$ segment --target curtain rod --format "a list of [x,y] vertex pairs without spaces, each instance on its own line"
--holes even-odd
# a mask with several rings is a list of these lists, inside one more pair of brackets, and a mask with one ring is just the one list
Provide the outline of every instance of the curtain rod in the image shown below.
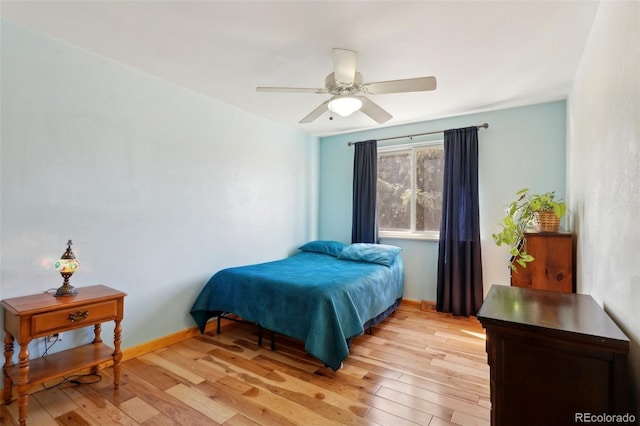
[[[412,138],[414,137],[427,135],[441,133],[445,132],[447,130],[441,130],[439,131],[435,131],[423,133],[409,135],[377,139],[378,142],[383,141],[397,139],[408,138]],[[485,129],[489,127],[489,123],[484,123],[481,125],[474,126],[479,129],[481,128],[485,128]],[[348,142],[348,146],[354,145],[354,144],[358,142]]]

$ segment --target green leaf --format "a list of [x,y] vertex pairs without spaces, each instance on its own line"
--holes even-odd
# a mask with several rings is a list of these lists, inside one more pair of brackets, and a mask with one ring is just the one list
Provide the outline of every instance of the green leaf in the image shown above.
[[535,258],[534,257],[530,255],[525,253],[521,253],[521,259],[525,262],[531,262],[535,260]]
[[558,203],[554,205],[554,212],[557,218],[562,218],[566,213],[566,203],[562,202],[564,203]]

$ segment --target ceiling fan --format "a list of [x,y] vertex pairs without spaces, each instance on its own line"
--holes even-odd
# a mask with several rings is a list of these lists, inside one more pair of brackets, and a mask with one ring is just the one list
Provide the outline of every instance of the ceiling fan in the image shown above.
[[363,83],[362,75],[356,71],[357,52],[350,50],[333,48],[333,72],[326,77],[324,88],[267,87],[256,87],[257,92],[278,92],[328,94],[333,95],[300,121],[300,123],[311,123],[327,111],[346,117],[359,110],[380,124],[392,119],[392,115],[363,95],[371,95],[436,90],[436,78],[432,76],[397,80]]

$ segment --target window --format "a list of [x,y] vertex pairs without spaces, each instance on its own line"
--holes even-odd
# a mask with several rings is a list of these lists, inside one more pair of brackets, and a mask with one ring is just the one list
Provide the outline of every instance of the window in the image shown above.
[[444,158],[443,143],[406,147],[378,148],[377,173],[377,205],[380,235],[389,237],[437,239],[439,235],[441,216]]

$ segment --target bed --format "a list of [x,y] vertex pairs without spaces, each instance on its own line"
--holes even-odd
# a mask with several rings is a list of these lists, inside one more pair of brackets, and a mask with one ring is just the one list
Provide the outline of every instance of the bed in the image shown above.
[[265,263],[224,269],[218,272],[207,282],[195,301],[190,312],[202,333],[209,319],[228,313],[234,314],[265,329],[303,341],[307,352],[334,370],[339,369],[343,360],[349,355],[350,338],[363,334],[365,329],[378,323],[392,313],[402,300],[404,285],[403,261],[398,247],[378,244],[345,244],[333,241],[312,241],[300,247],[299,252],[287,258]]

